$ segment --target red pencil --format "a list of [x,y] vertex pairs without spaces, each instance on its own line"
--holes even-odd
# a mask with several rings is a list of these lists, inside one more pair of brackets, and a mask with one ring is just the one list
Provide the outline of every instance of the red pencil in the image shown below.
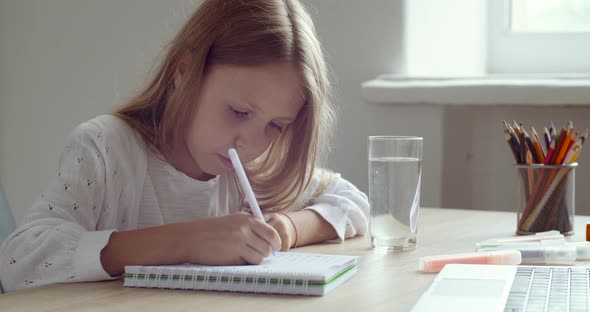
[[548,165],[552,164],[552,160],[553,156],[555,150],[556,142],[554,139],[551,143],[547,152],[547,157],[546,155],[544,164],[547,165]]

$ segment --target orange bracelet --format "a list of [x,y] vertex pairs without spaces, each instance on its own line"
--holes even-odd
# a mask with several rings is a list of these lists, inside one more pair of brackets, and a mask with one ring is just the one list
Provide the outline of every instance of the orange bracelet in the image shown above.
[[290,216],[284,213],[280,212],[278,214],[282,215],[288,218],[291,223],[293,226],[295,233],[295,241],[292,247],[294,248],[297,247],[298,239],[298,233],[297,228],[295,224],[295,223]]

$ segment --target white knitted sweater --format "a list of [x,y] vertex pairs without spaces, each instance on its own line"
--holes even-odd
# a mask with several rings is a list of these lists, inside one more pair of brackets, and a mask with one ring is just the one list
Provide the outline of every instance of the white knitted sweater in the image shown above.
[[[112,115],[104,115],[82,124],[73,131],[61,156],[58,171],[50,183],[48,188],[34,204],[14,233],[4,241],[0,250],[0,279],[6,291],[54,283],[92,281],[110,279],[100,263],[100,252],[106,245],[112,232],[142,228],[212,216],[226,215],[240,210],[239,196],[232,173],[223,174],[205,182],[192,179],[154,155],[135,131],[122,121]],[[367,196],[338,174],[334,174],[328,188],[307,207],[296,207],[296,209],[313,209],[332,225],[338,234],[338,241],[367,232],[368,204]],[[319,183],[320,174],[318,170],[309,189],[303,197],[310,196]],[[308,200],[301,198],[298,202],[303,203]]]

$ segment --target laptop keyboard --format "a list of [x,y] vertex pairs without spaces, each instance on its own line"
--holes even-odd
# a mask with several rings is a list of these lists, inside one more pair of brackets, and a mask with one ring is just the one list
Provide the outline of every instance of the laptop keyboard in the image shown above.
[[590,312],[589,297],[589,268],[579,267],[552,267],[535,266],[531,267],[518,267],[514,281],[512,285],[504,311],[509,311],[513,312],[520,311],[568,311],[572,312],[579,311]]

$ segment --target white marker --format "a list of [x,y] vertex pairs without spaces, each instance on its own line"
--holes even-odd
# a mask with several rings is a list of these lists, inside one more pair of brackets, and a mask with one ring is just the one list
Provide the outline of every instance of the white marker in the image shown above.
[[247,201],[254,216],[259,219],[265,222],[265,220],[260,209],[253,191],[249,182],[238,155],[236,150],[233,147],[228,150],[229,157],[236,172],[242,189],[245,195]]

